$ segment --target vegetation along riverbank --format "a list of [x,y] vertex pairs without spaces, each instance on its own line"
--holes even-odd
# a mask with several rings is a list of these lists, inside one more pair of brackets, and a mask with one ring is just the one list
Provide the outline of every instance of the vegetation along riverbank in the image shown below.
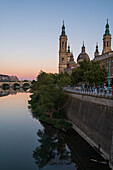
[[64,73],[58,74],[54,74],[48,73],[50,74],[41,71],[39,75],[38,76],[36,81],[33,81],[31,89],[32,95],[30,95],[31,100],[29,102],[29,108],[31,109],[33,116],[33,117],[37,118],[41,121],[46,122],[44,123],[50,124],[55,127],[61,129],[67,129],[71,127],[72,125],[68,122],[65,120],[67,119],[66,116],[65,106],[66,106],[68,102],[68,98],[63,88],[70,83],[70,77],[67,73],[63,74]]
[[85,60],[79,63],[80,66],[75,70],[74,69],[71,75],[70,75],[65,72],[65,73],[56,74],[48,73],[41,71],[37,78],[37,80],[32,82],[31,90],[32,94],[30,97],[31,99],[29,102],[29,108],[31,109],[33,116],[37,118],[37,116],[40,121],[43,121],[55,127],[62,129],[66,129],[72,126],[71,125],[71,124],[66,121],[67,118],[65,109],[69,102],[69,96],[68,98],[64,89],[67,86],[71,84],[75,86],[75,85],[86,84],[87,87],[91,87],[99,85],[103,86],[107,78],[107,73],[105,69],[106,68],[101,68],[98,62],[90,62]]

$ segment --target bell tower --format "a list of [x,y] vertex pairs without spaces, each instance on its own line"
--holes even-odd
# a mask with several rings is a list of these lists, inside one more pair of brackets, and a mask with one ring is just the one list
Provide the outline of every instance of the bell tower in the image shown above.
[[63,23],[62,30],[59,40],[59,73],[64,72],[64,69],[67,68],[68,55],[67,50],[67,37],[65,33],[65,31],[64,20]]
[[102,54],[107,53],[105,52],[110,52],[111,50],[111,35],[109,31],[109,29],[108,18],[107,21],[105,33],[103,36],[103,49]]
[[98,45],[98,43],[96,43],[96,49],[94,55],[95,58],[99,56]]

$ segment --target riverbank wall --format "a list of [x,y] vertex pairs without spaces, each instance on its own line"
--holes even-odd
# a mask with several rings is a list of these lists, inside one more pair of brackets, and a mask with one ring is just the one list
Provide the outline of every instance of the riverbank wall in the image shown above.
[[109,99],[102,98],[94,96],[87,95],[83,94],[79,94],[67,92],[69,99],[68,98],[69,101],[66,109],[68,118],[72,123],[75,130],[91,145],[95,148],[96,148],[99,153],[106,159],[109,160],[109,164],[112,170],[113,168],[113,100]]

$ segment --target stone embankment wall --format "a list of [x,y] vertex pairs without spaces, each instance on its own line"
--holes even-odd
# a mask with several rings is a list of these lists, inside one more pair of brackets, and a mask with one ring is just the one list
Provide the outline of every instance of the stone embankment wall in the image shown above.
[[93,146],[95,146],[102,152],[102,156],[107,159],[109,160],[110,168],[111,166],[113,170],[113,100],[84,95],[72,93],[68,93],[69,97],[69,102],[67,108],[67,114],[68,118],[73,124],[74,129],[86,140]]

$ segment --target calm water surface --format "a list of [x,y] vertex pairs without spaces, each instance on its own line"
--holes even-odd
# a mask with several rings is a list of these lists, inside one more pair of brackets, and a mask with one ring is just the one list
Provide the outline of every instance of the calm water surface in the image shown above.
[[0,97],[0,170],[36,170],[40,169],[47,170],[84,170],[82,169],[91,170],[108,170],[108,165],[98,164],[90,160],[93,159],[104,161],[83,139],[75,132],[71,130],[66,133],[61,132],[49,126],[40,123],[39,121],[32,117],[32,115],[28,107],[29,93],[18,93],[15,95],[10,94],[5,96]]

